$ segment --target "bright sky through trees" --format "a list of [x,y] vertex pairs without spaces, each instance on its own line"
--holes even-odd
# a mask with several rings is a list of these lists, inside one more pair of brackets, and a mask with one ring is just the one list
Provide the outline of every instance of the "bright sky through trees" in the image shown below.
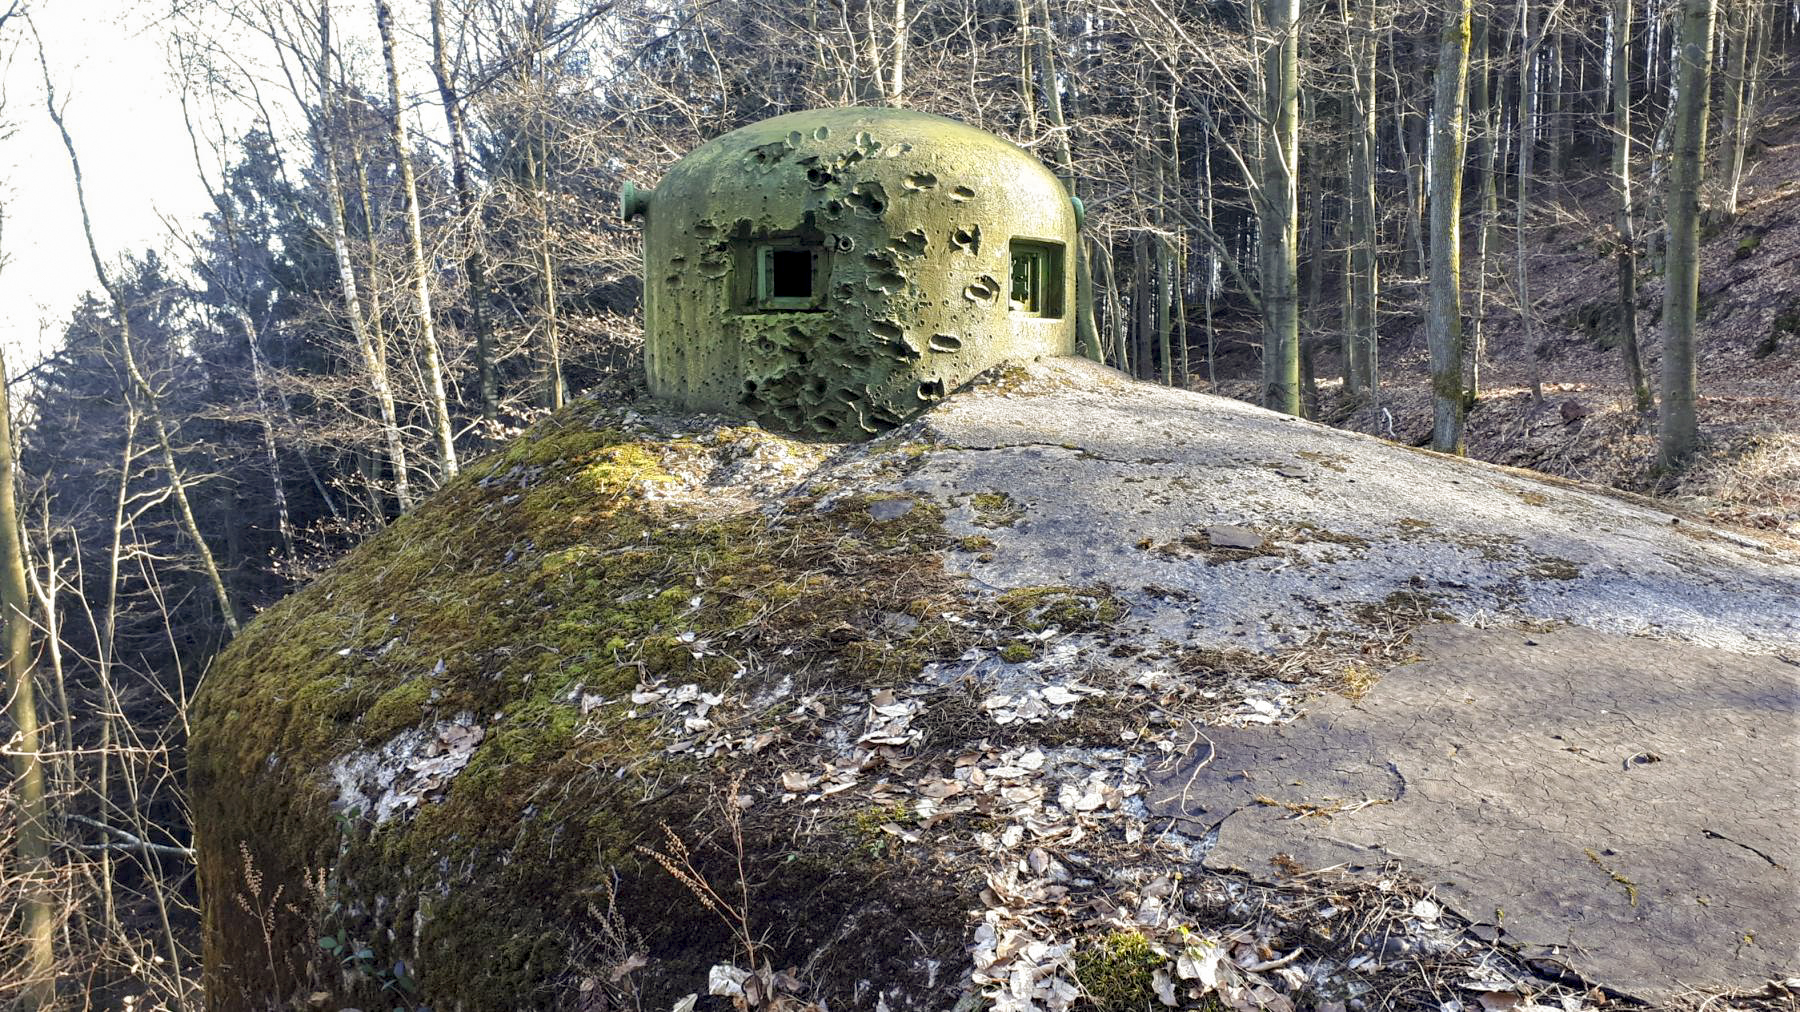
[[[168,245],[168,231],[159,215],[189,222],[206,208],[206,196],[182,150],[188,144],[168,61],[165,5],[147,0],[51,0],[28,7],[48,53],[54,82],[82,156],[102,255]],[[43,107],[43,85],[28,41],[5,54],[5,118],[11,132],[0,146],[0,195],[6,209],[5,252],[10,262],[0,277],[0,340],[17,353],[16,368],[26,370],[55,338],[80,292],[97,287],[80,232],[74,188],[67,159]]]
[[[202,37],[258,76],[277,120],[289,113],[268,42],[216,10],[160,0],[28,0],[23,5],[43,38],[57,95],[81,157],[98,246],[110,263],[153,247],[178,271],[191,260],[170,229],[191,230],[210,206],[195,172],[175,67],[175,36]],[[9,37],[13,48],[0,54],[0,123],[0,199],[5,206],[4,252],[10,262],[0,276],[0,342],[15,353],[15,369],[23,374],[53,345],[81,293],[98,287],[83,243],[69,164],[43,106],[43,85],[28,31]],[[423,60],[425,24],[402,23],[397,39],[405,62],[402,90],[413,101],[408,129],[427,142],[435,141],[443,120],[437,106],[420,107],[435,95]],[[375,70],[373,5],[365,0],[340,0],[335,19],[353,65]],[[218,116],[232,133],[255,127],[255,115],[226,98],[217,112],[208,96],[196,95],[191,102],[203,145],[219,136]],[[277,121],[277,131],[290,132],[294,124]],[[217,159],[203,150],[210,173]],[[281,138],[292,158],[292,136]]]

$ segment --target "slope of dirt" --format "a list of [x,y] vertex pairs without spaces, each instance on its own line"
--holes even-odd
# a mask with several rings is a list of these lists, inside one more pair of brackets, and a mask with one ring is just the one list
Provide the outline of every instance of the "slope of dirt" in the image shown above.
[[[1510,280],[1511,229],[1496,230],[1485,305],[1486,355],[1481,364],[1482,396],[1468,420],[1467,447],[1470,457],[1659,496],[1714,519],[1800,537],[1800,118],[1788,93],[1777,91],[1764,102],[1734,221],[1712,223],[1703,238],[1698,352],[1702,451],[1691,467],[1676,477],[1655,474],[1656,418],[1635,411],[1617,343],[1616,262],[1611,254],[1613,194],[1598,162],[1584,179],[1538,194],[1544,206],[1526,242],[1536,314],[1535,339],[1528,350]],[[1322,353],[1317,363],[1320,420],[1419,446],[1428,443],[1431,421],[1428,357],[1418,301],[1419,279],[1384,278],[1383,388],[1378,406],[1344,401],[1337,355]],[[1660,387],[1663,287],[1660,266],[1641,256],[1636,320],[1651,389]],[[1258,396],[1254,378],[1221,379],[1219,392],[1248,400]],[[1467,221],[1464,265],[1471,312],[1474,301],[1473,219]],[[1534,403],[1530,390],[1535,363],[1545,398]],[[1638,197],[1644,200],[1650,187],[1639,169]]]

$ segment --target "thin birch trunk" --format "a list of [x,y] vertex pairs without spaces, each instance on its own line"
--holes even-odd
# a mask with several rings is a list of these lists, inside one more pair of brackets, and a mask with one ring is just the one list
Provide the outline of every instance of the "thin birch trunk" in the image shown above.
[[1160,144],[1151,148],[1155,161],[1155,180],[1154,205],[1157,230],[1152,239],[1151,249],[1154,260],[1154,275],[1155,298],[1152,308],[1153,327],[1162,382],[1166,385],[1173,384],[1172,349],[1172,318],[1170,310],[1170,295],[1171,275],[1170,248],[1167,239],[1168,227],[1166,184],[1168,173],[1168,161],[1163,155]]
[[463,262],[469,285],[470,322],[475,335],[480,411],[483,420],[492,423],[497,417],[498,389],[491,335],[486,313],[488,290],[482,226],[479,217],[479,207],[470,173],[467,131],[463,107],[450,66],[444,34],[442,0],[430,0],[429,8],[433,59],[432,68],[449,131],[453,183],[469,246]]
[[376,0],[376,18],[386,70],[389,102],[391,139],[400,173],[408,231],[410,262],[420,343],[424,354],[426,378],[442,477],[446,480],[456,477],[458,464],[439,345],[435,334],[428,269],[424,249],[421,212],[416,179],[405,127],[399,86],[391,0]]
[[892,25],[891,62],[888,93],[888,104],[899,107],[904,101],[905,70],[908,53],[909,22],[907,12],[907,0],[894,0],[895,4]]
[[1617,263],[1619,328],[1621,351],[1637,412],[1647,412],[1653,408],[1653,400],[1642,366],[1636,322],[1636,238],[1632,207],[1631,158],[1631,93],[1629,62],[1632,19],[1632,0],[1614,0],[1611,62],[1613,105],[1613,140],[1612,167],[1618,202],[1615,222],[1618,233]]
[[1149,380],[1154,376],[1153,336],[1155,331],[1154,299],[1150,291],[1152,283],[1151,257],[1151,239],[1147,230],[1140,228],[1133,235],[1133,277],[1132,291],[1134,326],[1133,344],[1137,378]]
[[[1040,16],[1043,22],[1035,52],[1038,77],[1043,92],[1044,112],[1055,138],[1059,162],[1056,170],[1071,198],[1078,199],[1071,137],[1062,102],[1054,53],[1056,35],[1048,0],[1038,0]],[[1078,343],[1089,349],[1089,357],[1099,362],[1104,356],[1097,350],[1101,342],[1096,327],[1091,268],[1082,244],[1078,243],[1074,255],[1076,278],[1076,326]]]
[[1118,291],[1117,276],[1109,246],[1106,242],[1098,240],[1095,244],[1107,299],[1107,329],[1113,354],[1113,363],[1116,368],[1128,374],[1134,374],[1129,349],[1129,338],[1126,329],[1129,325]]
[[1266,0],[1266,27],[1272,40],[1263,56],[1264,115],[1265,119],[1259,205],[1262,215],[1260,238],[1261,299],[1264,316],[1264,407],[1294,415],[1301,414],[1300,362],[1296,249],[1297,245],[1298,93],[1299,0]]
[[1466,142],[1465,125],[1472,0],[1459,0],[1457,6],[1447,10],[1440,36],[1435,95],[1430,212],[1431,220],[1431,262],[1427,330],[1431,358],[1434,412],[1433,448],[1439,452],[1463,454],[1463,421],[1464,399],[1460,261],[1461,188]]
[[1021,122],[1025,136],[1035,139],[1038,134],[1038,116],[1036,104],[1033,71],[1035,56],[1034,28],[1032,24],[1031,7],[1033,0],[1016,0],[1015,6],[1018,23],[1018,92],[1021,104]]
[[1359,22],[1353,30],[1357,44],[1352,75],[1358,128],[1352,132],[1351,196],[1354,300],[1353,347],[1356,354],[1353,368],[1360,389],[1378,397],[1379,381],[1378,338],[1379,266],[1378,212],[1376,202],[1377,115],[1376,104],[1378,45],[1376,34],[1377,0],[1362,0],[1358,6]]
[[[1307,146],[1309,151],[1306,178],[1308,217],[1307,233],[1308,267],[1305,306],[1308,333],[1317,333],[1320,327],[1322,275],[1325,258],[1325,232],[1324,223],[1326,206],[1323,170],[1325,160],[1321,155],[1322,142],[1316,141]],[[1310,90],[1305,94],[1305,114],[1308,121],[1316,120],[1315,97]]]
[[1719,170],[1717,212],[1727,219],[1737,216],[1745,156],[1753,129],[1758,80],[1772,30],[1761,0],[1733,0],[1727,44],[1730,48],[1723,100],[1721,104]]
[[1478,127],[1481,146],[1481,162],[1476,229],[1475,274],[1475,306],[1469,322],[1468,381],[1464,397],[1465,415],[1480,397],[1482,360],[1485,354],[1485,335],[1484,322],[1487,266],[1495,198],[1494,185],[1497,144],[1494,97],[1491,92],[1491,18],[1483,16],[1474,20],[1471,46],[1469,118],[1472,134]]
[[290,564],[296,564],[298,559],[282,468],[276,444],[273,424],[266,394],[266,385],[257,329],[248,312],[235,303],[231,309],[245,332],[251,360],[253,384],[261,425],[262,441],[265,459],[269,472],[272,496],[277,510],[278,528],[284,549],[284,554]]
[[1529,0],[1520,0],[1521,32],[1525,45],[1520,72],[1521,105],[1519,119],[1517,199],[1515,209],[1515,284],[1534,405],[1543,401],[1541,362],[1538,355],[1526,244],[1526,223],[1529,212],[1537,139],[1535,135],[1538,97],[1538,85],[1533,69],[1541,40],[1531,19]]
[[[1408,137],[1413,125],[1418,118],[1413,112],[1404,93],[1403,80],[1395,64],[1394,53],[1395,47],[1391,46],[1388,53],[1390,75],[1396,82],[1394,133],[1397,151],[1406,182],[1406,212],[1404,220],[1405,245],[1400,267],[1404,275],[1415,278],[1423,274],[1425,269],[1422,220],[1424,160],[1422,134],[1417,144]],[[1416,150],[1419,158],[1413,158]]]
[[328,0],[321,4],[319,16],[320,40],[318,79],[321,106],[316,140],[324,163],[323,177],[331,221],[333,250],[348,322],[369,376],[370,386],[378,405],[399,508],[404,512],[413,506],[405,449],[387,367],[385,349],[373,340],[364,316],[349,247],[345,202],[335,145],[332,140],[332,86],[330,82],[330,21]]
[[1216,359],[1216,335],[1214,323],[1213,308],[1215,282],[1219,272],[1215,227],[1211,157],[1210,128],[1202,136],[1201,152],[1203,179],[1203,206],[1204,222],[1209,241],[1207,248],[1207,267],[1203,287],[1203,308],[1207,350],[1207,363],[1209,390],[1217,390]]
[[1174,384],[1173,325],[1173,256],[1172,247],[1166,235],[1159,233],[1155,238],[1154,244],[1156,265],[1156,328],[1161,369],[1161,378],[1165,386]]
[[[124,407],[126,418],[124,442],[111,529],[111,541],[108,557],[106,596],[96,660],[96,673],[102,696],[99,759],[99,818],[103,825],[110,824],[111,800],[111,770],[115,716],[122,713],[112,675],[115,653],[120,572],[123,555],[123,536],[130,481],[136,456],[135,439],[139,418],[134,406],[128,400]],[[107,926],[118,927],[111,852],[102,851],[103,908]]]

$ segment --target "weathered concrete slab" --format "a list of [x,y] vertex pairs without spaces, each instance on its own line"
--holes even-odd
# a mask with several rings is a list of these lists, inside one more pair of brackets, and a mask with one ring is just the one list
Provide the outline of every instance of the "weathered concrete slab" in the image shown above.
[[[956,560],[981,584],[1000,590],[1046,584],[1107,585],[1130,600],[1133,619],[1148,634],[1190,644],[1274,650],[1307,642],[1319,633],[1365,631],[1369,609],[1399,594],[1425,608],[1470,624],[1545,620],[1800,659],[1800,556],[1792,542],[1752,537],[1600,489],[1405,447],[1285,416],[1236,401],[1142,383],[1079,359],[1036,362],[1000,386],[953,398],[899,434],[944,444],[916,461],[899,487],[947,503],[954,533],[991,539],[993,551]],[[1003,523],[983,522],[972,497],[1004,492],[1008,515]],[[1253,550],[1226,549],[1208,534],[1228,527],[1264,538]]]
[[1184,820],[1193,831],[1218,829],[1207,864],[1262,875],[1279,853],[1307,866],[1380,866],[1391,859],[1438,887],[1451,908],[1527,954],[1557,961],[1593,981],[1654,1001],[1693,988],[1756,987],[1800,969],[1800,778],[1800,666],[1784,660],[1570,628],[1537,634],[1430,626],[1419,637],[1426,661],[1393,670],[1358,703],[1332,696],[1287,727],[1216,728],[1150,792],[1152,811]]

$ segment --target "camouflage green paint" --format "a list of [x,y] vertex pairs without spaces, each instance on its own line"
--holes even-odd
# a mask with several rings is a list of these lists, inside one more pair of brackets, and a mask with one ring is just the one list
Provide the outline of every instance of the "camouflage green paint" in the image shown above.
[[[787,114],[735,131],[701,146],[673,166],[653,192],[629,186],[621,199],[625,216],[645,216],[646,363],[651,391],[686,408],[751,414],[770,426],[803,435],[857,439],[897,426],[980,372],[1006,359],[1071,354],[1075,340],[1073,268],[1078,212],[1061,183],[1034,157],[1000,138],[946,118],[893,108],[848,108]],[[1049,258],[1029,265],[1014,262],[1016,249]]]

